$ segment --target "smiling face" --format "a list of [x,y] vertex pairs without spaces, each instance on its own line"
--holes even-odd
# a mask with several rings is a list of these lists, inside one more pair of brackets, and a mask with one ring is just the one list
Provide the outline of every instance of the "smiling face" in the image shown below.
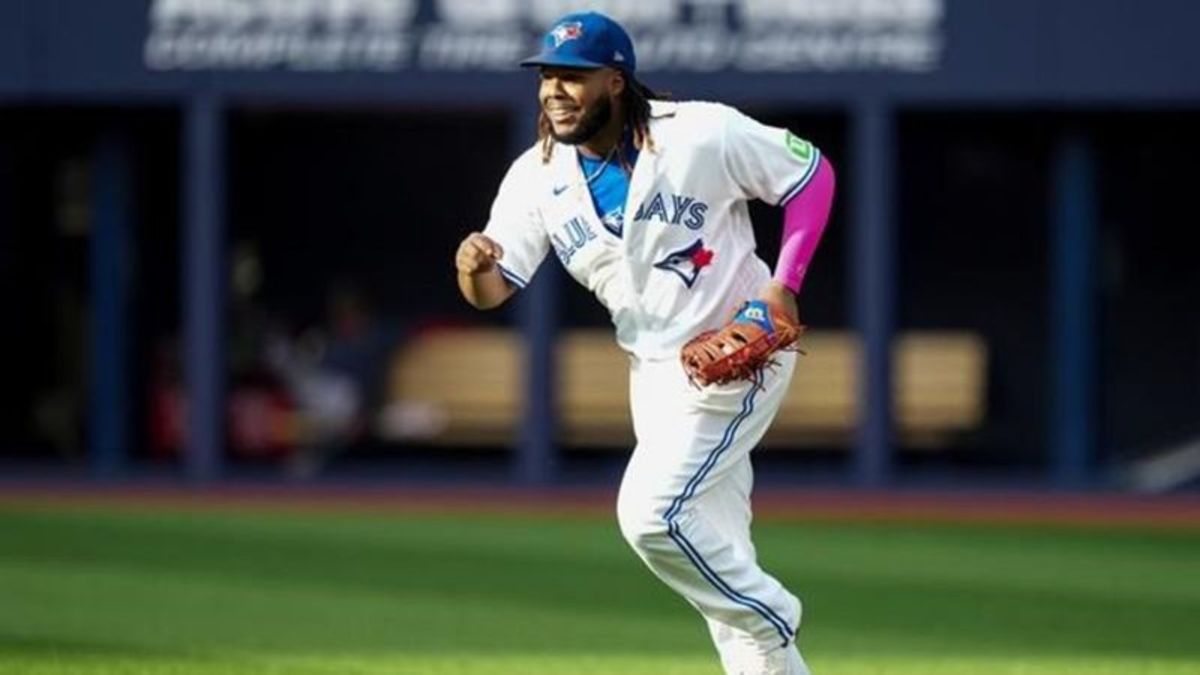
[[574,145],[585,143],[608,125],[613,117],[614,106],[625,86],[625,78],[621,72],[613,68],[581,69],[543,67],[540,72],[539,100],[543,111],[549,121],[551,134],[557,142]]

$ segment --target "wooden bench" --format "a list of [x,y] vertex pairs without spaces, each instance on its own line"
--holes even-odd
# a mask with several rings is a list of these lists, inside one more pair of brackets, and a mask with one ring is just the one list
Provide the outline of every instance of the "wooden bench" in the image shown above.
[[[396,353],[389,372],[388,398],[436,411],[441,422],[426,440],[443,445],[508,445],[516,440],[521,419],[526,357],[519,335],[501,328],[441,331],[420,336]],[[985,412],[987,349],[979,335],[967,332],[908,332],[896,338],[895,411],[898,432],[906,445],[936,448],[981,425]],[[628,406],[628,362],[608,330],[574,330],[565,332],[558,341],[560,434],[564,445],[629,448],[633,442]],[[852,437],[858,413],[859,344],[851,333],[817,331],[802,338],[803,350],[790,391],[763,444],[780,447],[843,443]]]

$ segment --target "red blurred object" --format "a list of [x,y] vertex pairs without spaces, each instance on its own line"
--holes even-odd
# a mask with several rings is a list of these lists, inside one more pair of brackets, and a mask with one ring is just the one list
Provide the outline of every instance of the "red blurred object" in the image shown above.
[[[227,421],[229,450],[232,455],[252,459],[277,459],[289,456],[295,450],[300,428],[298,411],[282,386],[255,384],[233,387],[227,407]],[[157,457],[168,458],[179,456],[187,431],[187,412],[186,399],[180,387],[174,385],[154,386],[151,393],[149,420],[151,453]]]

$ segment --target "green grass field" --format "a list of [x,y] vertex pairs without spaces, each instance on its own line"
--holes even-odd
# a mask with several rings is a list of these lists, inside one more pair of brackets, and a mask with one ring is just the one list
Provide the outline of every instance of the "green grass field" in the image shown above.
[[[703,624],[693,610],[657,583],[626,548],[610,518],[499,515],[329,514],[282,512],[9,505],[0,508],[0,673],[230,675],[386,673],[532,675],[564,674],[719,675]],[[815,675],[918,674],[1020,675],[1193,674],[1200,672],[1200,532],[967,525],[897,525],[771,521],[755,525],[763,564],[801,593],[807,606],[801,644]]]

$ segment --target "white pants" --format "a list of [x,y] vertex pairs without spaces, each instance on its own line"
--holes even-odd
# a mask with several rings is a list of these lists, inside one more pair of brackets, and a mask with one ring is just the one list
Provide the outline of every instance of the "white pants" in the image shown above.
[[637,444],[626,470],[618,498],[618,518],[622,534],[651,570],[701,612],[707,621],[716,647],[728,672],[808,673],[796,652],[791,665],[759,671],[734,664],[745,663],[747,650],[761,654],[795,652],[793,641],[802,613],[799,599],[758,566],[750,536],[752,471],[749,455],[771,423],[788,388],[795,363],[795,353],[778,354],[779,365],[756,376],[755,382],[696,388],[689,383],[678,361],[635,362],[631,371],[631,405]]

